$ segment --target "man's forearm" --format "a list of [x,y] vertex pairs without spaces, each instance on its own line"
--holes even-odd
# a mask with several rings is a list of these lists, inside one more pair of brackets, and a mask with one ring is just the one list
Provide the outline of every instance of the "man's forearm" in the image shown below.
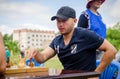
[[3,42],[2,34],[0,32],[0,73],[4,72],[6,68],[6,64],[5,53],[5,48]]
[[34,56],[35,60],[39,62],[40,63],[42,63],[46,61],[56,55],[54,51],[51,47],[47,47],[46,49],[41,52],[37,51],[39,50],[34,51],[38,53]]
[[116,53],[116,50],[115,49],[111,51],[105,51],[102,59],[101,60],[100,64],[98,66],[95,71],[100,72],[98,73],[102,73],[105,69],[111,62],[114,58]]
[[39,53],[41,52],[37,51],[38,52],[35,56],[34,58],[37,62],[42,63],[44,62],[44,57]]

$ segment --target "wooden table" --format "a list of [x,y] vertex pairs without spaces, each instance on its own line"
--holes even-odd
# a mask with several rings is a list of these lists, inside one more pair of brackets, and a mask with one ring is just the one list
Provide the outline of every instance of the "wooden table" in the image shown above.
[[52,69],[48,69],[48,72],[47,70],[43,71],[30,72],[16,73],[9,74],[5,74],[1,76],[0,75],[0,79],[24,79],[22,78],[27,79],[86,79],[92,77],[96,77],[100,76],[100,74],[96,72],[88,72],[80,71],[66,70]]

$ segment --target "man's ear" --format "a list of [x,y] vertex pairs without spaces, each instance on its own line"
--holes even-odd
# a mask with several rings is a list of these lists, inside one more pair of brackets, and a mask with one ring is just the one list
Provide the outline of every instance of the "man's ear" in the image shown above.
[[77,19],[75,17],[74,22],[75,23],[77,23]]

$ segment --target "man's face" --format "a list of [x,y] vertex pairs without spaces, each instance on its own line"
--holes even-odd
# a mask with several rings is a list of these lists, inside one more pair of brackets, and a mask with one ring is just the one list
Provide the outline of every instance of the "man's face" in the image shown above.
[[95,0],[92,2],[92,6],[96,8],[100,8],[101,4],[102,4],[101,0]]
[[59,18],[57,18],[56,21],[57,21],[57,25],[59,32],[63,35],[69,34],[73,29],[76,22],[76,19],[70,18],[66,20],[63,20]]

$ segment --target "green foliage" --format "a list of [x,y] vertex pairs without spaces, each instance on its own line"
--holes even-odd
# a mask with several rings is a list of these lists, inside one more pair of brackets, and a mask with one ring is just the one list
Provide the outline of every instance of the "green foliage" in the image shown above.
[[120,48],[120,23],[115,24],[112,28],[108,28],[107,31],[107,40],[111,42],[116,48],[118,51]]
[[56,56],[52,58],[45,62],[45,67],[49,68],[62,69],[63,69],[63,67],[57,56],[56,54]]
[[115,24],[112,29],[114,29],[118,30],[119,29],[120,31],[120,23],[119,22]]
[[4,45],[8,47],[8,48],[11,52],[16,53],[20,52],[18,44],[18,42],[14,41],[13,40],[13,35],[11,35],[5,34],[3,37],[4,41]]

